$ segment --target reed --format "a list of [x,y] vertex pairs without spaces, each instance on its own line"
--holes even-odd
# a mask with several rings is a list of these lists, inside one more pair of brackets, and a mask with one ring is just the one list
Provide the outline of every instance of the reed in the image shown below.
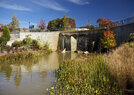
[[109,54],[107,58],[107,62],[109,63],[108,66],[111,74],[115,76],[116,77],[117,77],[118,82],[121,88],[125,89],[130,90],[132,91],[133,89],[133,94],[131,95],[134,95],[134,42],[129,42],[131,43],[126,43],[122,45],[115,50],[114,50],[110,53]]
[[4,56],[0,56],[0,63],[9,63],[14,62],[18,60],[29,59],[27,58],[35,57],[43,55],[46,55],[50,53],[52,51],[50,50],[37,50],[39,51],[25,52],[19,52],[5,55]]

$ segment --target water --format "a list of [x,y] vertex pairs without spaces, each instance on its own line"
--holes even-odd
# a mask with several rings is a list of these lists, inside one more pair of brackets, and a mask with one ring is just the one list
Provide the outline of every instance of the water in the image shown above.
[[4,63],[5,64],[0,63],[0,95],[45,95],[46,91],[46,88],[49,88],[53,84],[56,79],[55,72],[56,69],[58,69],[61,62],[68,59],[75,59],[77,56],[77,54],[69,52],[64,54],[59,53],[55,52],[54,52],[49,55],[31,59],[20,61],[22,62],[18,62],[11,64],[13,63],[8,64]]

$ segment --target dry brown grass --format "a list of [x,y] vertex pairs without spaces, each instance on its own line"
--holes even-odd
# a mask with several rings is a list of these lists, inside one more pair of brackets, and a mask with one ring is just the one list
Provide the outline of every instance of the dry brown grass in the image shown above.
[[130,42],[132,43],[126,43],[122,45],[115,50],[114,50],[110,53],[109,54],[107,58],[107,60],[109,64],[109,68],[112,74],[116,76],[118,81],[121,88],[126,89],[133,89],[134,91],[134,42]]

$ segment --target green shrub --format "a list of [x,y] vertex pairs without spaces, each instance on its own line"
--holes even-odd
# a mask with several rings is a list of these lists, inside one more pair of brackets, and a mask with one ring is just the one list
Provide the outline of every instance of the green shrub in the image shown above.
[[31,40],[30,35],[27,35],[26,38],[23,39],[23,42],[25,46],[30,46],[32,43],[32,38]]
[[23,42],[21,41],[16,41],[12,43],[12,47],[19,47],[23,46]]
[[129,41],[134,41],[134,33],[130,33],[129,37]]
[[10,49],[10,46],[9,45],[5,45],[4,49]]
[[32,42],[32,46],[33,46],[39,49],[41,48],[41,44],[36,40],[33,40]]
[[43,45],[43,49],[49,49],[49,47],[48,42],[44,42]]
[[8,27],[6,26],[4,26],[3,33],[2,32],[2,37],[5,38],[5,41],[9,41],[10,39],[10,31]]
[[4,47],[6,46],[6,42],[7,44],[6,38],[2,37],[0,37],[0,48],[1,50],[5,48]]

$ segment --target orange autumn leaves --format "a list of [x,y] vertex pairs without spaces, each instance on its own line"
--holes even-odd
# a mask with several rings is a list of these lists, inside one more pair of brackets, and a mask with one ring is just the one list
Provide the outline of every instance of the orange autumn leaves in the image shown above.
[[101,40],[101,46],[103,49],[107,49],[108,50],[116,46],[116,42],[114,33],[112,32],[114,31],[110,31],[111,26],[112,27],[116,27],[118,25],[116,24],[108,19],[109,18],[99,18],[97,21],[98,24],[99,22],[99,27],[106,28],[106,31],[104,31],[103,35],[100,40]]
[[104,31],[103,36],[101,39],[101,44],[102,48],[106,49],[110,49],[116,46],[116,42],[114,33],[113,32],[112,30],[111,32],[109,27],[108,26],[106,31]]

